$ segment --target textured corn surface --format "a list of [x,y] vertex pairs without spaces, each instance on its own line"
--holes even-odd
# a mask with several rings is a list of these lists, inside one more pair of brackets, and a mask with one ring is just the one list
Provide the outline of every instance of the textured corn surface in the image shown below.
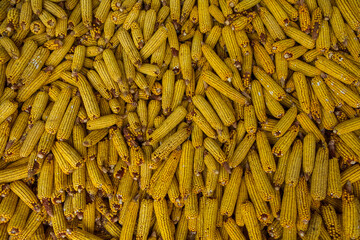
[[360,4],[358,0],[0,0],[0,240],[13,239],[135,240],[212,239],[216,240],[275,239],[360,239]]

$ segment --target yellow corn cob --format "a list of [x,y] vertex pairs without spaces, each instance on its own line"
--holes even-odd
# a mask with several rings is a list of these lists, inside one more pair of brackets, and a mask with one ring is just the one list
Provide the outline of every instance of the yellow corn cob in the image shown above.
[[266,110],[265,103],[265,102],[263,94],[262,87],[259,82],[255,80],[256,81],[252,81],[251,96],[252,98],[257,119],[261,122],[265,122],[267,118],[265,108]]
[[[272,97],[268,91],[265,91],[264,93],[266,106],[270,113],[276,118],[282,118],[285,113],[284,109],[278,101]],[[267,118],[266,122],[269,122],[269,118]]]
[[51,219],[53,223],[53,225],[54,231],[56,236],[59,237],[65,236],[67,226],[65,217],[63,212],[62,207],[60,204],[56,204],[58,205],[54,205],[54,214]]
[[62,156],[73,168],[77,168],[81,167],[83,163],[83,159],[82,158],[77,151],[68,144],[64,142],[55,142],[54,148],[55,147],[56,147]]
[[302,156],[302,144],[300,140],[296,140],[294,143],[292,150],[289,157],[285,178],[285,183],[289,185],[294,187],[297,185],[299,178],[301,168]]
[[256,134],[256,141],[262,167],[265,172],[270,172],[268,173],[274,172],[276,171],[276,167],[275,160],[272,154],[271,153],[271,149],[270,144],[264,132],[262,131],[258,131]]
[[261,163],[258,155],[255,150],[251,150],[248,154],[248,159],[251,171],[255,181],[256,188],[258,189],[259,193],[263,200],[268,201],[274,198],[275,194],[274,189],[273,189],[269,180],[266,175],[266,174],[262,169]]
[[121,120],[121,116],[113,114],[110,114],[93,120],[89,120],[87,123],[87,129],[90,130],[96,130],[106,128],[111,126],[115,124]]
[[253,70],[254,72],[255,77],[256,77],[264,88],[266,90],[270,93],[272,97],[279,101],[285,97],[285,91],[268,75],[267,75],[265,71],[258,67],[254,66]]
[[283,136],[286,132],[291,126],[296,117],[297,112],[297,108],[295,107],[291,107],[273,128],[272,133],[275,137],[279,137]]
[[[319,35],[320,27],[321,26],[323,21],[322,16],[322,12],[320,7],[315,7],[315,9],[311,10],[312,14],[311,23],[311,34],[313,39],[317,39]],[[310,7],[309,7],[310,9],[312,8]]]
[[232,157],[229,161],[229,165],[233,168],[239,165],[245,158],[251,147],[255,141],[256,138],[254,134],[247,134],[237,147]]
[[[270,36],[276,41],[283,40],[286,38],[284,33],[281,27],[274,17],[266,8],[262,7],[260,7],[259,10],[259,15],[262,21],[266,27],[269,32]],[[266,36],[261,36],[260,34],[260,39],[264,38]]]
[[182,154],[180,159],[179,180],[179,189],[182,196],[184,198],[190,194],[191,190],[191,184],[192,180],[191,175],[193,173],[194,149],[191,142],[190,141],[186,141],[182,146],[183,149]]
[[56,66],[60,63],[62,59],[68,52],[73,44],[75,40],[75,37],[70,35],[69,35],[65,37],[63,41],[63,45],[62,48],[58,49],[53,51],[47,59],[46,61],[46,65],[49,66]]
[[321,26],[320,29],[319,36],[316,41],[316,49],[317,49],[321,52],[325,52],[329,50],[330,48],[330,31],[328,21],[323,21]]
[[84,63],[85,59],[86,46],[80,45],[76,47],[74,52],[74,56],[71,68],[73,73],[74,74],[78,72],[82,67]]
[[282,200],[282,204],[281,208],[282,210],[280,213],[280,225],[286,229],[290,229],[294,228],[296,221],[297,210],[296,205],[296,193],[295,188],[294,186],[286,185],[284,191],[283,199]]
[[322,53],[317,50],[317,49],[313,49],[308,51],[303,55],[303,57],[306,62],[310,62],[314,61],[317,57],[321,55]]
[[73,240],[77,239],[80,240],[84,240],[90,238],[95,239],[93,240],[98,240],[102,239],[102,238],[90,233],[79,228],[71,228],[66,229],[66,235],[69,239]]
[[297,21],[298,19],[298,13],[297,9],[292,6],[288,1],[284,0],[278,0],[278,2],[282,7],[286,13],[289,17],[291,21]]
[[179,106],[179,107],[175,109],[173,113],[169,115],[169,117],[152,133],[149,137],[149,143],[153,145],[155,144],[168,134],[171,130],[179,124],[184,118],[186,114],[186,109],[181,106]]
[[255,134],[257,130],[257,121],[258,123],[255,113],[254,106],[252,105],[246,105],[244,109],[244,125],[247,133],[251,134]]
[[235,219],[229,218],[224,222],[224,227],[226,231],[231,238],[231,239],[238,240],[242,240],[246,239],[242,233],[240,229],[236,224],[234,220]]
[[298,221],[301,221],[301,224],[307,225],[309,222],[311,217],[310,206],[310,195],[305,177],[300,177],[299,183],[296,187],[297,208],[298,216]]
[[252,203],[248,201],[240,205],[242,216],[243,214],[244,222],[249,234],[249,237],[252,239],[259,239],[263,238],[261,236],[260,226],[257,220],[256,221],[256,216],[254,207]]
[[40,212],[41,208],[40,207],[40,203],[33,192],[31,190],[24,182],[20,181],[16,181],[11,183],[10,187],[13,192],[29,207],[36,212]]
[[143,59],[146,59],[156,51],[166,39],[167,37],[167,32],[168,30],[164,27],[160,27],[152,36],[146,43],[142,49],[140,50],[140,54]]
[[247,199],[248,201],[248,194],[245,181],[244,177],[241,181],[239,189],[239,193],[237,197],[237,199],[235,211],[235,218],[236,224],[240,226],[244,226],[244,222],[243,217],[241,211],[241,206]]
[[307,81],[304,74],[297,72],[296,71],[293,75],[295,86],[297,94],[302,110],[307,114],[311,113],[310,112],[310,103],[309,86],[307,85]]
[[[348,190],[344,188],[343,192],[342,197],[343,204],[342,202],[342,220],[343,232],[344,236],[352,238],[354,238],[358,237],[360,233],[358,229],[356,229],[356,225],[359,220],[359,214],[357,210],[356,201],[353,194]],[[351,189],[351,184],[350,187]]]
[[204,142],[204,146],[207,151],[212,155],[213,155],[216,160],[221,164],[226,164],[226,160],[227,161],[225,153],[221,150],[220,146],[218,145],[216,141],[210,138],[205,138]]
[[312,174],[310,191],[311,189],[311,195],[314,200],[321,200],[325,199],[326,195],[327,184],[328,176],[329,169],[328,168],[329,163],[328,158],[328,154],[327,150],[322,147],[317,150],[315,163],[313,172]]
[[337,6],[345,19],[354,31],[355,30],[359,28],[359,20],[356,15],[356,10],[351,8],[350,2],[349,1],[337,0],[336,2]]
[[339,10],[336,6],[333,6],[332,9],[332,14],[330,20],[331,26],[335,35],[339,42],[344,43],[346,42],[348,37],[346,32],[345,25],[343,18]]
[[276,239],[280,238],[283,233],[283,229],[280,224],[280,221],[278,220],[273,220],[275,221],[268,226],[267,231],[270,236],[275,238]]
[[349,133],[348,133],[340,135],[340,137],[348,147],[349,147],[357,154],[359,154],[360,153],[360,149],[357,144],[359,143],[359,140],[355,134],[356,133],[351,132]]
[[[176,165],[179,161],[181,156],[181,151],[177,150],[174,150],[170,155],[170,156],[166,162],[159,168],[156,171],[153,175],[150,181],[150,187],[148,191],[153,197],[155,199],[159,199],[163,198],[166,194],[168,189],[169,188],[171,183],[170,179],[173,177],[175,170],[172,166]],[[158,182],[158,179],[162,179],[165,181],[159,180]]]
[[26,222],[26,220],[30,212],[30,208],[22,201],[21,200],[17,202],[16,209],[12,218],[11,218],[7,227],[7,231],[9,235],[17,235],[22,234],[23,230],[24,230]]
[[192,75],[193,72],[191,64],[191,53],[190,46],[187,44],[181,44],[179,50],[180,69],[182,73],[183,77],[186,83],[190,81],[190,80],[193,76]]
[[184,214],[187,219],[196,219],[198,216],[198,202],[197,195],[194,193],[190,193],[190,194],[185,200],[185,205]]
[[273,154],[276,154],[274,155],[280,157],[282,156],[290,149],[291,145],[295,139],[297,134],[299,130],[299,126],[295,125],[293,125],[288,131],[285,135],[280,138],[273,147],[272,150]]
[[203,38],[201,32],[197,30],[194,35],[191,47],[191,57],[193,61],[199,61],[202,55],[201,44]]
[[229,16],[228,14],[228,20],[224,23],[231,22],[231,26],[233,30],[237,30],[238,31],[242,30],[255,18],[257,14],[255,12],[251,12],[245,16],[235,17],[235,19],[232,19],[230,14]]
[[141,201],[139,213],[139,223],[144,223],[140,225],[138,225],[137,230],[136,236],[138,239],[142,239],[147,237],[151,227],[151,220],[153,213],[153,207],[154,205],[153,200],[149,199],[145,199]]
[[[165,199],[160,200],[154,201],[154,209],[156,218],[159,225],[159,229],[161,233],[162,236],[164,236],[164,239],[173,239],[173,236],[174,234],[172,230],[172,223],[169,216],[169,210]],[[135,219],[133,224],[135,225]]]
[[322,223],[322,218],[319,214],[315,212],[312,216],[312,217],[309,224],[309,228],[306,233],[304,237],[304,239],[316,239],[319,237]]
[[225,188],[224,194],[223,194],[220,207],[220,212],[222,215],[231,216],[235,209],[236,199],[237,201],[241,180],[243,171],[241,167],[236,167],[236,168],[232,170],[232,174],[230,180],[228,184]]
[[[123,239],[132,239],[134,233],[136,221],[137,218],[140,205],[139,195],[137,195],[130,201],[128,206],[127,209],[128,210],[125,214],[126,220],[123,225],[123,229],[122,227],[121,232],[120,238]],[[155,207],[157,204],[154,203],[154,207],[156,215],[157,213],[158,208]],[[167,216],[167,214],[164,215]]]
[[254,56],[257,63],[262,69],[264,69],[267,74],[273,74],[275,71],[275,66],[269,55],[266,51],[264,47],[258,42],[254,42]]
[[7,223],[13,216],[17,207],[18,197],[14,192],[11,192],[1,201],[0,206],[1,213],[0,216],[0,222],[3,224]]
[[[21,6],[19,20],[19,26],[20,26],[22,30],[27,30],[31,21],[32,11],[32,7],[31,5],[32,3],[28,1],[29,2],[23,2],[25,3]],[[39,7],[42,8],[42,6]]]
[[313,133],[315,136],[317,140],[321,140],[323,141],[325,140],[324,137],[320,131],[316,126],[314,122],[312,121],[311,120],[306,114],[302,112],[303,113],[299,113],[297,117],[297,122],[298,120],[301,126],[305,131],[305,132],[309,133]]
[[221,79],[213,73],[209,71],[206,71],[202,73],[201,78],[203,78],[203,81],[207,83],[218,91],[222,94],[230,99],[239,103],[243,105],[247,103],[247,99],[241,94],[225,82],[221,81]]
[[311,85],[313,89],[315,94],[319,100],[325,111],[329,112],[333,112],[335,107],[335,105],[334,101],[331,96],[329,91],[323,81],[319,76],[315,77],[311,80]]
[[99,106],[96,99],[94,94],[91,88],[91,85],[87,82],[85,78],[81,77],[78,80],[78,84],[79,90],[81,94],[84,105],[85,108],[89,119],[95,119],[99,117],[100,115],[100,111]]
[[46,159],[42,169],[45,171],[41,171],[38,184],[38,191],[37,195],[40,200],[42,201],[43,205],[47,205],[52,193],[53,189],[53,176],[54,170],[53,161],[50,160],[52,159]]
[[11,67],[11,71],[9,76],[8,77],[10,82],[12,83],[16,83],[20,77],[22,73],[33,56],[36,50],[36,46],[37,46],[36,42],[35,42],[31,40],[26,40],[28,41],[25,41],[20,53],[20,57],[14,61],[14,62]]
[[40,121],[35,122],[31,129],[28,133],[26,138],[21,147],[20,152],[20,156],[25,157],[29,156],[34,147],[36,146],[40,138],[44,131],[45,127],[45,125],[43,121],[39,120]]
[[6,37],[2,37],[0,40],[0,44],[6,51],[10,56],[12,58],[16,60],[17,59],[19,59],[20,55],[20,51],[13,41],[10,38]]
[[201,147],[195,149],[194,158],[194,174],[197,176],[199,176],[201,172],[203,172],[205,168],[204,159],[204,152],[205,148],[203,146],[199,146]]
[[81,8],[81,12],[82,22],[83,22],[85,26],[89,27],[91,26],[92,18],[92,1],[85,1],[81,0],[80,3]]
[[[20,76],[21,82],[26,85],[34,82],[33,80],[37,77],[39,77],[38,73],[41,72],[41,69],[45,62],[49,56],[50,52],[47,48],[39,47],[35,52],[30,61]],[[52,67],[45,68],[45,72],[50,72],[52,69]],[[41,81],[39,86],[43,85]]]
[[359,70],[358,66],[356,66],[352,60],[344,55],[337,52],[329,52],[327,55],[327,57],[334,61],[349,71],[355,74],[356,75],[358,75],[360,71]]
[[314,134],[313,133],[309,133],[304,137],[303,144],[303,171],[304,173],[306,178],[310,178],[310,176],[312,172],[314,167],[315,159],[316,151],[315,153],[316,147],[316,138]]
[[308,49],[302,46],[294,46],[296,47],[291,47],[285,50],[283,55],[286,60],[292,60],[296,59],[300,57],[305,53],[306,53],[307,50]]
[[327,130],[333,130],[334,128],[338,123],[338,121],[334,113],[332,112],[328,112],[324,110],[322,112],[322,121],[323,127]]
[[341,227],[340,223],[334,208],[332,205],[325,205],[321,207],[321,211],[325,225],[330,236],[336,239],[337,239],[341,237]]
[[87,175],[90,179],[92,183],[96,188],[100,188],[102,185],[106,185],[105,180],[99,168],[94,160],[89,160],[86,162],[87,174],[89,175]]
[[204,55],[210,64],[214,69],[221,79],[225,81],[226,80],[231,81],[232,75],[233,75],[231,69],[227,67],[227,66],[220,58],[216,53],[216,52],[211,49],[207,44],[204,44],[202,47],[202,51]]
[[289,48],[293,47],[295,45],[295,41],[292,39],[284,39],[286,40],[281,40],[276,42],[272,44],[272,51],[273,53],[277,53],[282,52]]
[[61,116],[65,113],[66,109],[67,106],[70,100],[71,89],[69,88],[64,88],[60,93],[58,100],[55,103],[46,122],[45,126],[45,130],[51,134],[55,134],[57,131],[61,123]]
[[279,53],[275,53],[275,61],[276,73],[274,73],[274,76],[276,76],[278,81],[283,88],[285,84],[285,82],[286,78],[287,79],[289,71],[288,70],[288,62],[285,58],[282,53],[278,52]]
[[134,43],[130,35],[124,28],[120,28],[117,35],[120,42],[125,52],[129,58],[129,59],[135,66],[139,66],[142,64],[142,60],[140,54],[136,48]]
[[216,130],[217,131],[219,135],[223,135],[225,133],[223,131],[225,127],[218,116],[215,111],[211,106],[205,99],[203,96],[199,95],[195,95],[192,99],[194,104],[199,110],[203,115],[207,121],[208,121],[212,128]]
[[245,173],[245,179],[247,188],[251,201],[254,205],[256,213],[257,218],[261,223],[266,224],[272,222],[273,218],[273,217],[269,208],[267,204],[261,197],[258,193],[258,192],[255,186],[255,181],[251,173],[247,170]]
[[206,0],[202,0],[198,2],[198,6],[199,10],[198,9],[199,15],[199,23],[200,31],[201,33],[205,33],[209,31],[212,27],[212,23],[211,16],[209,12],[209,2]]
[[225,18],[221,10],[215,5],[210,5],[208,9],[210,14],[214,19],[220,23],[224,24],[225,20]]
[[278,120],[274,119],[268,118],[266,122],[261,124],[261,129],[268,132],[271,132],[276,124],[277,124]]
[[334,77],[340,81],[346,84],[356,84],[358,81],[357,77],[356,77],[345,69],[336,63],[324,57],[320,56],[319,56],[315,62],[315,66],[322,71]]
[[206,172],[205,192],[207,197],[212,197],[218,184],[218,180],[219,172],[218,165],[216,165],[217,169],[212,171],[210,171],[210,170]]
[[280,5],[278,2],[266,0],[267,1],[263,1],[263,2],[276,19],[279,25],[283,27],[285,27],[289,24],[290,20],[289,20],[288,16],[284,10]]
[[222,30],[222,35],[223,37],[229,53],[229,55],[235,67],[239,68],[241,63],[242,63],[242,58],[240,49],[236,41],[235,33],[233,33],[232,28],[231,30],[230,26],[225,26]]
[[309,36],[303,32],[298,29],[297,29],[293,27],[289,26],[285,28],[284,27],[284,31],[287,36],[293,39],[301,45],[309,49],[313,49],[315,46],[315,40],[314,40]]
[[183,99],[186,86],[186,84],[184,80],[181,79],[175,82],[174,94],[171,105],[171,111],[173,111],[179,106],[180,106],[182,99]]
[[179,220],[175,234],[175,239],[186,239],[186,238],[188,231],[187,224],[187,220],[184,214],[182,214]]
[[310,77],[314,77],[321,74],[321,73],[320,69],[317,68],[300,60],[296,59],[294,60],[288,61],[288,68],[294,71],[303,73],[306,76]]
[[0,118],[0,123],[1,123],[5,120],[12,114],[16,111],[18,104],[17,102],[8,100],[4,100],[0,105],[0,109],[3,114],[2,115]]
[[80,106],[80,97],[76,96],[70,101],[70,102],[65,112],[65,114],[59,126],[59,129],[56,136],[58,140],[68,139],[70,137],[71,133],[72,130],[75,123],[76,117],[78,113]]
[[290,152],[291,151],[287,151],[283,156],[279,158],[277,169],[273,177],[273,182],[275,185],[275,189],[279,189],[279,188],[283,183],[285,181],[286,169],[288,163]]
[[11,130],[11,132],[7,121],[3,122],[2,125],[2,130],[8,130],[7,136],[9,137],[8,142],[9,140],[8,147],[9,147],[20,139],[28,125],[29,114],[25,112],[21,112],[16,119]]
[[24,230],[21,235],[21,238],[25,239],[30,237],[34,234],[41,224],[44,219],[45,221],[46,214],[43,212],[39,213],[34,211],[34,212],[31,213],[26,222],[26,224]]
[[338,124],[334,129],[333,132],[339,135],[344,134],[358,130],[358,126],[359,118],[357,117],[355,118],[350,119]]
[[242,12],[251,8],[260,2],[259,0],[244,0],[246,1],[242,1],[235,5],[234,10],[236,12]]

